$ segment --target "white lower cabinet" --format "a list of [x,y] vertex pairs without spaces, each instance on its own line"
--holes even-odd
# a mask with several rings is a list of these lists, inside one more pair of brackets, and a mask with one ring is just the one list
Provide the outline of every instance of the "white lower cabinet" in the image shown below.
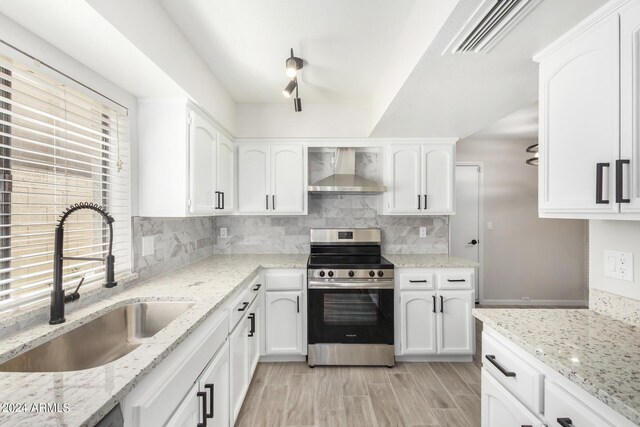
[[200,425],[203,415],[202,413],[199,393],[199,388],[198,384],[194,384],[184,399],[166,424],[166,427],[191,427]]
[[499,383],[494,379],[483,368],[482,372],[481,397],[482,395],[481,424],[482,427],[495,427],[542,426],[541,421],[514,397]]
[[[396,347],[398,356],[422,356],[443,355],[459,356],[470,355],[474,353],[475,333],[474,323],[471,313],[474,302],[474,292],[471,288],[473,281],[473,269],[428,269],[396,268],[397,318],[396,336],[400,339]],[[457,290],[447,290],[451,285],[447,279],[456,281]]]
[[230,393],[232,426],[239,413],[250,382],[249,369],[249,331],[250,329],[248,316],[244,316],[238,325],[231,334],[229,339],[231,352],[230,371]]
[[280,354],[304,354],[303,331],[303,308],[304,304],[302,291],[274,291],[272,292],[266,292],[266,334],[266,355]]

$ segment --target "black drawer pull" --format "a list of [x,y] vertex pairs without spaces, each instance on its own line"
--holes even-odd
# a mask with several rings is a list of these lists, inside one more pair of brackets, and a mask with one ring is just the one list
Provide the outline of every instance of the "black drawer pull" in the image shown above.
[[428,281],[426,280],[409,280],[410,283],[428,283]]
[[250,303],[248,302],[243,302],[243,306],[237,310],[240,312],[245,311],[247,307],[248,307]]
[[557,421],[560,426],[565,427],[570,427],[575,426],[572,424],[572,420],[569,418],[557,418]]
[[485,358],[492,364],[504,375],[508,377],[516,377],[516,373],[507,370],[501,365],[496,361],[496,357],[493,355],[486,355]]
[[253,291],[258,291],[260,289],[261,285],[262,284],[256,284],[255,288],[253,288]]
[[534,427],[531,425],[521,425],[521,427]]
[[253,337],[255,332],[255,313],[250,313],[248,317],[249,318],[251,323],[250,326],[250,330],[248,335],[249,337]]
[[214,410],[214,403],[215,405],[214,396],[214,384],[205,384],[205,389],[208,389],[210,393],[209,398],[209,402],[211,411],[208,415],[207,413],[207,418],[214,418],[215,415]]
[[199,422],[197,423],[197,427],[206,427],[207,425],[207,421],[206,400],[206,392],[202,392],[198,391],[197,394],[197,398],[201,398],[202,404],[202,418],[203,422]]
[[447,279],[448,282],[466,282],[466,279]]
[[300,313],[300,297],[298,296],[296,296],[296,301],[297,313]]

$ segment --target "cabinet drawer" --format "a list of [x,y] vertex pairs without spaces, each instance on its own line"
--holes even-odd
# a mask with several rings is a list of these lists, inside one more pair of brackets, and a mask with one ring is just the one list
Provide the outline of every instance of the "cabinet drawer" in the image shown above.
[[435,289],[435,279],[436,275],[433,270],[421,269],[411,269],[409,270],[404,270],[399,273],[399,286],[401,290],[414,289]]
[[481,383],[481,425],[484,427],[512,427],[523,426],[537,427],[542,426],[541,421],[519,401],[501,384],[483,369]]
[[546,381],[544,388],[545,417],[549,426],[561,426],[559,419],[564,419],[566,425],[570,425],[584,427],[612,427],[616,424],[611,424],[601,417],[594,411],[567,391],[551,381]]
[[482,344],[483,356],[482,360],[484,369],[527,405],[536,413],[541,413],[543,408],[542,403],[543,382],[544,378],[543,374],[525,361],[519,356],[493,337],[483,332],[483,340]]
[[302,290],[304,285],[304,271],[300,270],[268,270],[265,274],[265,280],[266,290],[270,291],[277,290]]
[[472,289],[474,284],[474,275],[473,270],[467,269],[448,269],[438,273],[438,289]]
[[248,313],[249,307],[258,294],[252,291],[248,288],[242,290],[236,298],[234,298],[229,308],[229,320],[230,318],[229,327],[229,332],[233,331],[238,323],[244,315]]

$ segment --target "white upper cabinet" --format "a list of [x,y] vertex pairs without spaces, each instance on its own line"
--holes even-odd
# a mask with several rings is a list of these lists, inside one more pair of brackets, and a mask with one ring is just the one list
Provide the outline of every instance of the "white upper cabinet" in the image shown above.
[[592,212],[617,212],[618,207],[614,200],[615,181],[614,176],[615,161],[619,158],[619,44],[618,15],[613,15],[601,21],[545,58],[540,64],[540,165],[539,208],[541,212],[581,213]]
[[446,215],[455,213],[454,198],[455,141],[448,141],[425,144],[410,144],[402,145],[390,144],[386,151],[386,180],[387,190],[383,198],[383,214],[416,215]]
[[306,147],[300,144],[274,144],[266,143],[246,144],[238,145],[238,212],[244,214],[261,214],[278,215],[305,214],[307,208]]
[[216,178],[216,162],[217,132],[213,127],[204,117],[192,111],[189,114],[190,127],[189,132],[189,211],[194,214],[212,214],[217,205]]
[[139,216],[164,217],[206,216],[232,213],[235,207],[234,198],[234,144],[216,126],[206,114],[184,99],[144,99],[139,101],[138,115],[139,119]]
[[540,63],[540,114],[539,145],[540,153],[539,186],[539,212],[541,217],[600,219],[640,219],[640,148],[638,134],[640,82],[638,57],[640,53],[640,3],[634,0],[620,7],[621,2],[609,2],[556,42],[535,57]]

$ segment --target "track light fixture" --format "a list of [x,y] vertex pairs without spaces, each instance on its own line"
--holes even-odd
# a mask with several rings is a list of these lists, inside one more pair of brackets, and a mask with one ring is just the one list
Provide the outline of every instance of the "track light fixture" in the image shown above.
[[303,68],[303,60],[300,58],[294,56],[293,49],[291,49],[291,54],[289,58],[287,58],[285,63],[286,67],[286,74],[290,80],[283,90],[283,95],[290,99],[295,89],[294,108],[295,112],[302,112],[302,105],[301,100],[298,93],[298,88],[297,75],[298,71]]

